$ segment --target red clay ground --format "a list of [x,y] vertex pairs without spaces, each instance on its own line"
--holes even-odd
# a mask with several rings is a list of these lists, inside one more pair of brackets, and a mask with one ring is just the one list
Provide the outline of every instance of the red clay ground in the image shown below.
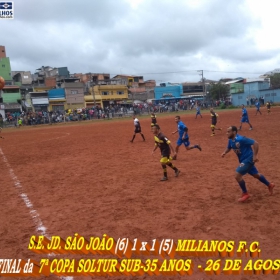
[[[2,133],[5,139],[0,139],[0,147],[21,184],[23,191],[29,198],[47,229],[48,236],[59,235],[64,239],[77,233],[85,237],[96,236],[102,237],[104,233],[115,238],[126,237],[150,242],[154,239],[170,238],[174,239],[233,240],[237,242],[243,240],[250,242],[259,241],[263,259],[280,259],[279,235],[280,229],[279,213],[280,183],[279,142],[280,108],[273,108],[271,115],[254,116],[255,110],[249,109],[250,120],[254,127],[251,132],[245,124],[241,133],[258,141],[260,145],[258,169],[269,179],[276,183],[275,195],[271,197],[264,185],[247,175],[245,179],[249,190],[253,196],[248,203],[240,204],[236,202],[241,190],[233,178],[238,162],[233,151],[222,160],[221,155],[227,144],[226,128],[231,125],[239,125],[241,110],[223,111],[218,112],[220,116],[219,126],[224,130],[211,138],[209,111],[202,111],[203,118],[194,120],[194,114],[181,114],[181,119],[188,125],[191,144],[199,143],[202,147],[202,153],[196,149],[187,152],[182,146],[178,158],[174,163],[181,171],[180,177],[175,178],[172,170],[168,169],[170,179],[166,182],[158,182],[162,175],[159,150],[151,157],[154,144],[153,137],[150,131],[150,118],[140,118],[143,132],[146,138],[146,143],[137,135],[134,144],[129,143],[134,129],[132,119],[121,121],[103,121],[77,125],[62,125],[15,129],[5,129]],[[38,260],[46,256],[40,256],[27,249],[31,235],[38,235],[36,228],[27,208],[15,187],[8,168],[0,155],[1,200],[0,211],[0,258],[32,258]],[[188,279],[280,279],[279,275],[241,276],[208,276],[198,271],[197,264],[205,265],[207,258],[193,258],[195,265],[194,274]],[[170,135],[176,128],[173,115],[163,117],[159,114],[157,119],[163,131],[175,147],[177,136]],[[146,275],[141,277],[115,277],[111,279],[154,279],[156,278]],[[182,279],[180,276],[159,276],[157,279]],[[58,279],[54,275],[46,279]],[[83,276],[74,279],[85,279]],[[94,257],[88,254],[86,258]]]

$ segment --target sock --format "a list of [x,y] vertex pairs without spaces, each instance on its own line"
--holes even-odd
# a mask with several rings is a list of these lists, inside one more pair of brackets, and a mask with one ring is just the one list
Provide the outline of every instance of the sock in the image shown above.
[[270,183],[268,182],[266,178],[262,175],[260,175],[259,181],[266,185],[267,186],[269,186]]
[[167,177],[167,172],[166,165],[162,165],[164,176],[165,177]]
[[141,134],[142,137],[145,142],[145,138],[143,134]]
[[240,186],[240,188],[241,188],[243,193],[247,193],[246,185],[244,180],[240,180],[242,181],[238,182]]
[[132,143],[135,138],[135,135],[133,135],[133,137],[131,141]]
[[168,166],[172,168],[175,172],[178,170],[172,163],[167,163]]

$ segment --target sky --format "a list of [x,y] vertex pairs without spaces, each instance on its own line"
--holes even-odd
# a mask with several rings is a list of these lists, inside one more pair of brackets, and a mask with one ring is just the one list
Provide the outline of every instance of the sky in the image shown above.
[[205,79],[217,80],[221,78],[258,77],[262,74],[280,67],[280,42],[278,30],[278,21],[280,6],[280,1],[274,0],[163,0],[86,0],[82,1],[66,0],[14,0],[14,19],[0,19],[0,45],[5,46],[7,55],[10,59],[12,71],[29,71],[33,73],[42,66],[61,67],[67,66],[70,73],[110,73],[111,77],[119,74],[144,76],[144,80],[154,79],[158,84],[162,82],[198,82],[201,78],[201,70]]

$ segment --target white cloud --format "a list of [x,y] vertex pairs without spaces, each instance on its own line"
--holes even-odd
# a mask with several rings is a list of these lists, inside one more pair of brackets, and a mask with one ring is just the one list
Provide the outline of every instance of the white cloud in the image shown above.
[[278,52],[280,41],[277,36],[277,14],[280,9],[280,2],[271,0],[265,2],[249,0],[240,1],[230,0],[226,1],[218,0],[163,0],[159,1],[145,0],[106,0],[98,1],[86,0],[81,3],[73,0],[14,0],[15,10],[15,20],[1,20],[1,44],[6,46],[6,53],[10,57],[12,70],[25,70],[33,72],[37,68],[43,65],[57,67],[68,66],[70,73],[103,72],[114,74],[141,74],[146,79],[152,79],[178,82],[183,81],[196,81],[200,79],[197,70],[203,69],[209,71],[205,74],[208,79],[218,79],[225,76],[232,77],[249,75],[254,76],[279,67],[280,58]]

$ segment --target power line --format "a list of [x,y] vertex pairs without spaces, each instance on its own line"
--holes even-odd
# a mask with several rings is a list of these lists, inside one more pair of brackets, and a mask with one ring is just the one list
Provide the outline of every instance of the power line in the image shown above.
[[[182,71],[164,72],[157,72],[145,73],[133,74],[136,75],[150,75],[167,74],[172,74],[183,73],[187,73],[200,71],[202,70],[189,70],[187,71]],[[205,72],[227,73],[244,74],[251,74],[260,75],[264,74],[264,72],[260,73],[261,72],[237,72],[225,71],[207,70],[203,70]],[[110,74],[113,75],[121,75],[119,74]]]

